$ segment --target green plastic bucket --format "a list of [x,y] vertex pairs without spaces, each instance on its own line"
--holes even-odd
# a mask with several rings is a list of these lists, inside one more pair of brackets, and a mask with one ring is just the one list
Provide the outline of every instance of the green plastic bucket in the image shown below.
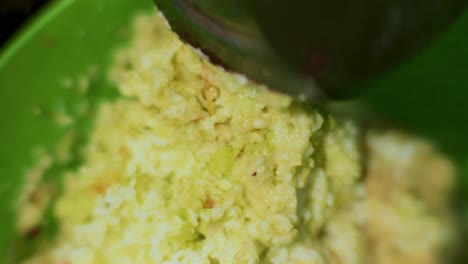
[[[39,16],[31,21],[0,51],[0,239],[0,256],[6,256],[13,250],[15,238],[15,204],[27,171],[35,162],[34,150],[43,147],[53,148],[66,132],[49,117],[37,115],[37,108],[50,112],[65,110],[71,112],[84,100],[96,102],[101,98],[112,95],[112,85],[106,81],[106,70],[112,59],[113,51],[126,43],[131,19],[138,12],[155,10],[152,0],[63,0],[54,2],[44,9]],[[387,118],[398,120],[405,126],[432,137],[444,147],[454,153],[459,165],[463,165],[465,151],[468,147],[468,92],[468,14],[462,18],[432,47],[414,60],[374,82],[365,96],[379,112],[386,114]],[[91,86],[98,87],[91,98],[85,98],[74,91],[64,87],[64,80],[78,78],[92,65],[100,69]],[[430,108],[441,110],[429,115]],[[78,129],[86,130],[86,121]]]

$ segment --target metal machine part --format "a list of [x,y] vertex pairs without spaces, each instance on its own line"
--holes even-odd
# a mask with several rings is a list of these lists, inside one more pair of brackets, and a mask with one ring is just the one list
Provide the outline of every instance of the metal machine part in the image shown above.
[[410,58],[429,45],[436,36],[445,31],[462,12],[468,0],[352,0],[342,1],[292,0],[288,1],[252,0],[154,0],[169,21],[172,27],[184,40],[205,52],[213,62],[234,71],[242,73],[254,81],[266,84],[272,89],[294,96],[317,101],[345,97],[355,94],[362,83]]

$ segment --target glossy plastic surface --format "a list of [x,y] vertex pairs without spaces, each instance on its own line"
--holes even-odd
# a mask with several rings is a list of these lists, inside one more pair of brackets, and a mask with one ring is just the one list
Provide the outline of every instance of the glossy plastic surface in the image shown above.
[[[0,257],[8,249],[15,232],[14,204],[23,181],[23,177],[28,168],[34,164],[33,150],[42,146],[51,147],[58,143],[64,132],[49,118],[41,118],[34,114],[34,109],[39,106],[44,110],[51,112],[62,109],[73,111],[74,106],[86,99],[64,87],[63,83],[65,79],[79,77],[90,65],[97,65],[101,70],[95,86],[110,90],[111,85],[105,81],[106,66],[111,62],[112,52],[116,47],[124,45],[127,39],[130,20],[135,13],[144,10],[154,10],[153,0],[62,0],[54,3],[26,27],[0,53]],[[463,151],[468,145],[468,39],[468,15],[465,15],[437,44],[414,61],[390,73],[371,85],[366,96],[369,103],[380,112],[397,123],[434,138],[440,142],[447,142],[451,149],[457,147],[458,159],[463,160]],[[436,116],[430,109],[438,109]]]
[[63,84],[67,79],[76,79],[92,65],[98,66],[101,70],[96,85],[103,87],[111,87],[105,80],[105,68],[111,61],[113,50],[120,45],[125,44],[131,19],[136,12],[143,10],[151,10],[155,8],[152,0],[63,0],[54,2],[32,21],[1,51],[0,58],[0,227],[0,256],[4,256],[3,251],[9,249],[9,244],[15,232],[14,221],[15,201],[23,181],[23,176],[29,167],[34,164],[33,150],[42,147],[50,147],[57,144],[64,132],[51,118],[46,116],[40,117],[34,114],[34,109],[39,107],[44,111],[51,112],[65,110],[69,110],[85,99],[70,89],[66,89]]

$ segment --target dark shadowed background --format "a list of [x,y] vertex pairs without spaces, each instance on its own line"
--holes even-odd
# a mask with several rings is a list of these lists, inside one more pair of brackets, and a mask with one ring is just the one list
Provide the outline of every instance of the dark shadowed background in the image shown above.
[[0,0],[0,47],[4,45],[7,40],[18,30],[18,28],[37,12],[37,10],[47,2],[50,2],[50,0]]

